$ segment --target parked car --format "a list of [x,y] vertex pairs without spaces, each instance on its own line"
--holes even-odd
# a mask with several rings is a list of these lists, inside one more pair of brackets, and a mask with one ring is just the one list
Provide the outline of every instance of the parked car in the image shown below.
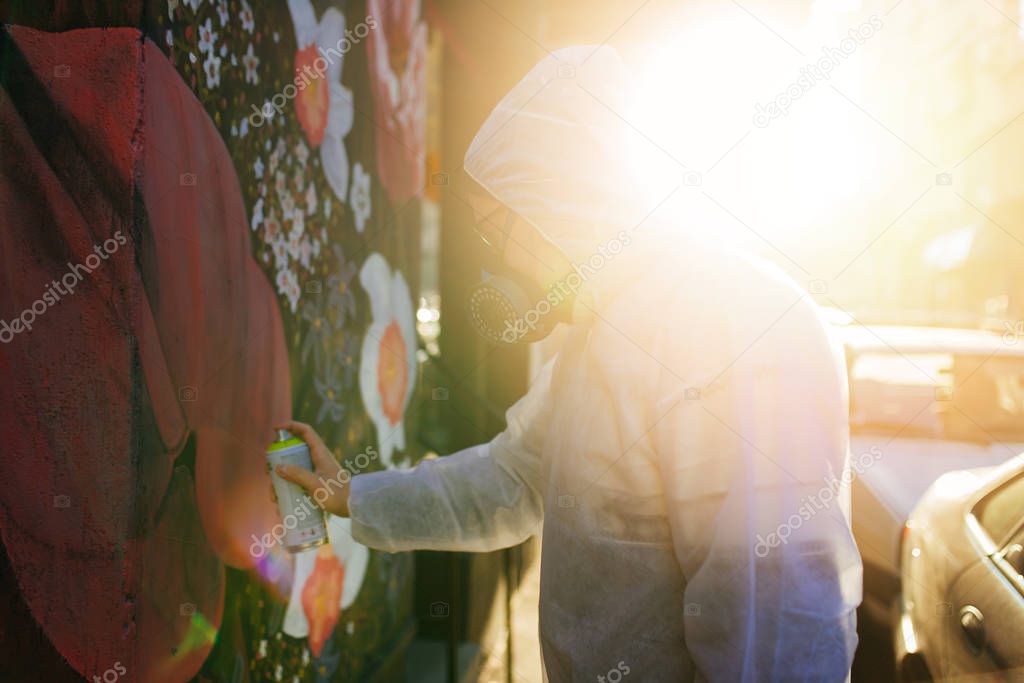
[[848,325],[837,328],[846,348],[850,384],[852,493],[853,529],[864,564],[864,597],[861,613],[869,625],[890,627],[892,608],[899,592],[899,541],[904,522],[923,493],[938,477],[949,471],[1000,464],[1024,450],[1024,343],[1008,343],[1001,334],[980,330],[917,327]]
[[1024,457],[1015,458],[998,468],[985,468],[948,473],[937,480],[919,502],[905,526],[901,549],[902,592],[894,618],[898,627],[893,630],[897,678],[901,681],[955,680],[959,681],[1024,680]]

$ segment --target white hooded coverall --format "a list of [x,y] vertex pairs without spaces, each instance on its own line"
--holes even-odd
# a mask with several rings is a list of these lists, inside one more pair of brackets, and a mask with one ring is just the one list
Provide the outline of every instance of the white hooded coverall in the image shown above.
[[583,46],[560,50],[539,63],[496,107],[467,151],[465,169],[475,180],[543,232],[575,261],[582,285],[564,346],[507,414],[507,428],[490,442],[406,470],[363,474],[352,479],[350,503],[353,537],[367,546],[393,552],[412,550],[489,551],[519,543],[542,528],[540,630],[545,676],[550,681],[596,681],[623,662],[635,681],[842,681],[848,678],[856,643],[855,610],[861,595],[861,563],[849,526],[847,387],[844,363],[808,295],[770,265],[716,248],[672,220],[646,219],[653,208],[621,159],[623,66],[612,49]]

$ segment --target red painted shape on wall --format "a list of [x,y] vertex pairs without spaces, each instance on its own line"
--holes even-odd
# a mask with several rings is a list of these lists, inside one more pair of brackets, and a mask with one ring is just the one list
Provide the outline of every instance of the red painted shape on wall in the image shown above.
[[324,545],[317,551],[313,571],[309,576],[301,594],[302,605],[309,627],[308,639],[310,650],[315,657],[319,657],[327,640],[331,635],[340,617],[341,612],[340,603],[344,580],[345,568],[329,545]]
[[390,200],[394,202],[403,201],[421,192],[424,185],[426,133],[426,71],[427,27],[420,19],[420,0],[405,2],[384,2],[380,0],[367,0],[367,14],[380,25],[369,32],[367,48],[375,115],[378,174]]
[[[0,386],[0,433],[4,447],[0,493],[0,532],[25,602],[61,655],[89,679],[122,662],[126,680],[184,681],[194,676],[205,659],[221,619],[224,562],[249,568],[250,533],[261,534],[279,519],[270,498],[262,451],[273,423],[290,417],[290,380],[281,321],[273,291],[251,255],[244,206],[231,159],[212,122],[166,58],[134,29],[90,29],[51,34],[12,26],[2,48],[5,73],[0,94],[0,211],[0,321]],[[189,468],[175,463],[191,432],[196,435],[195,482]],[[31,329],[11,330],[10,320],[31,318]]]

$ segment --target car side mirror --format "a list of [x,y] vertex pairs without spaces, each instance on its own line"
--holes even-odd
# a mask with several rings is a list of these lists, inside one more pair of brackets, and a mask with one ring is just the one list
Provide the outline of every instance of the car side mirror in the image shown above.
[[1005,561],[1019,574],[1024,575],[1024,546],[1018,543],[1008,547],[1003,556]]

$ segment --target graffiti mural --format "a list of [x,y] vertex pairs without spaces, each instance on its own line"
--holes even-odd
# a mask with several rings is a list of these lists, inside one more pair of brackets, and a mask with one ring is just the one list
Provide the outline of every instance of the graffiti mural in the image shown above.
[[170,0],[122,7],[54,13],[58,25],[40,25],[38,8],[13,13],[0,45],[0,208],[11,221],[0,230],[0,376],[6,408],[0,421],[8,452],[0,494],[1,590],[14,604],[8,633],[0,632],[0,660],[16,668],[41,654],[21,651],[12,633],[32,630],[52,651],[54,675],[145,681],[297,681],[372,680],[411,634],[411,557],[372,552],[352,539],[346,519],[329,520],[329,544],[295,555],[259,542],[278,521],[262,454],[273,424],[290,417],[311,423],[352,471],[409,466],[419,458],[413,431],[418,369],[414,312],[418,251],[418,201],[424,177],[426,27],[418,3],[213,0]]

